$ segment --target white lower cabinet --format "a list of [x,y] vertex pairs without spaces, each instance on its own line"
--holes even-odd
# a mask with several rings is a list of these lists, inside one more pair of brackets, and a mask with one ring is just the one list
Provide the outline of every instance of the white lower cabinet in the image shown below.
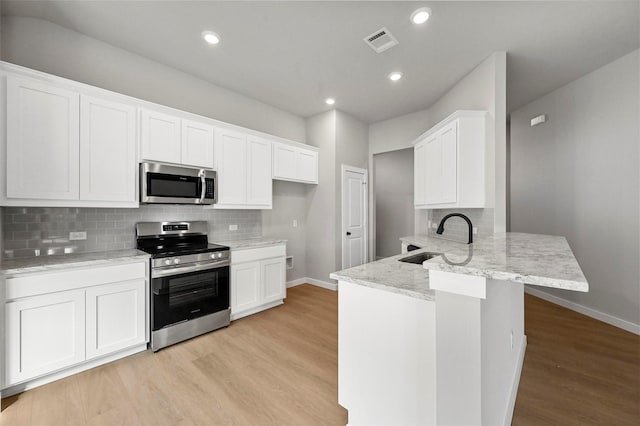
[[21,382],[81,362],[85,359],[85,295],[83,290],[74,290],[20,299],[6,304],[6,380],[8,384]]
[[136,280],[93,287],[86,289],[86,358],[89,359],[104,355],[136,345],[146,343],[145,328],[146,323],[145,316],[145,286],[146,282],[143,278]]
[[6,298],[5,309],[5,379],[0,389],[5,389],[17,384],[30,388],[29,382],[34,379],[45,382],[47,376],[54,373],[59,377],[64,376],[64,370],[74,368],[74,372],[84,365],[86,369],[125,355],[118,353],[138,347],[140,351],[146,349],[148,316],[147,272],[148,260],[144,258],[138,262],[91,268],[77,268],[24,276],[19,275],[4,279],[2,290]]
[[286,270],[285,261],[286,245],[278,245],[269,247],[232,251],[231,278],[231,319],[237,319],[275,306],[281,304],[286,295]]

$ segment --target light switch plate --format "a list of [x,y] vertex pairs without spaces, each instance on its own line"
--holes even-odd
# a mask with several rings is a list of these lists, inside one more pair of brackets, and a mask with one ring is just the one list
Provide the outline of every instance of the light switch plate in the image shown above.
[[229,225],[229,230],[232,231],[237,231],[238,229],[238,225],[236,224],[232,225]]

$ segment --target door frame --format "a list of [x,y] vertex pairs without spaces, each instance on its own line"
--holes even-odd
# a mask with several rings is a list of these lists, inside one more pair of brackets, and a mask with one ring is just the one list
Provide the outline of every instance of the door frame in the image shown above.
[[342,264],[341,266],[344,270],[346,262],[346,252],[345,248],[346,244],[345,207],[344,199],[345,195],[345,172],[351,172],[358,173],[363,175],[364,182],[363,195],[363,231],[364,245],[363,250],[364,260],[363,264],[369,261],[368,245],[369,247],[369,208],[368,204],[369,192],[369,187],[368,170],[344,164],[341,164],[341,192],[340,196],[341,204],[341,234],[340,234],[342,257],[341,255]]

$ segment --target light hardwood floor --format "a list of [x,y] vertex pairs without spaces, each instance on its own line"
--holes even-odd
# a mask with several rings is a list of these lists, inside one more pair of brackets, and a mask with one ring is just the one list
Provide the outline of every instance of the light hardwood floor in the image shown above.
[[[0,425],[61,425],[104,424],[189,425],[193,424],[284,425],[346,424],[348,414],[337,403],[337,293],[308,285],[290,288],[285,305],[235,322],[229,327],[154,353],[146,352],[4,399]],[[586,424],[611,425],[640,424],[640,337],[623,331],[526,294],[525,305],[528,345],[513,421],[514,425],[557,425]]]

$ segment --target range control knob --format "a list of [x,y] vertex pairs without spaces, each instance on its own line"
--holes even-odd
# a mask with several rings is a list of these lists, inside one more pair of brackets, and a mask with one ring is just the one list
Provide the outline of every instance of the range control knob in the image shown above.
[[171,263],[171,261],[167,259],[167,260],[164,261],[165,266],[166,265],[170,265]]
[[174,264],[178,264],[180,263],[180,259],[178,258],[174,259]]
[[210,258],[213,259],[217,258],[216,257],[216,255],[217,254],[214,253],[210,254]]
[[217,255],[218,258],[221,258],[222,256],[222,252],[219,252]]

